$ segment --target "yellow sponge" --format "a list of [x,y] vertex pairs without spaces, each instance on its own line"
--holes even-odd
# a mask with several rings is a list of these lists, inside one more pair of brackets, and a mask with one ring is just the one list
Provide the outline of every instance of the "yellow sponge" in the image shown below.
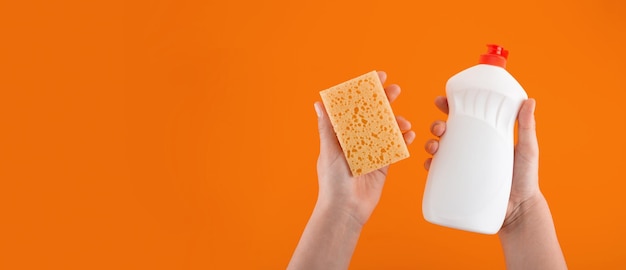
[[320,92],[321,97],[347,161],[353,176],[365,174],[408,157],[409,153],[385,92],[376,71],[373,71]]

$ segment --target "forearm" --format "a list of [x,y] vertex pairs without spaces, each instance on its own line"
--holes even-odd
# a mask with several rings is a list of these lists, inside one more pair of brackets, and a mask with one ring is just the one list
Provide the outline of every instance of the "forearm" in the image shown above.
[[507,269],[511,270],[520,269],[567,269],[565,261],[557,238],[555,229],[551,214],[547,202],[541,193],[538,196],[520,205],[517,211],[518,218],[514,219],[503,227],[499,234],[500,241],[504,251]]
[[322,269],[326,270],[339,269],[347,269],[361,232],[362,225],[352,216],[348,213],[335,208],[318,203],[315,208],[289,264],[288,269]]

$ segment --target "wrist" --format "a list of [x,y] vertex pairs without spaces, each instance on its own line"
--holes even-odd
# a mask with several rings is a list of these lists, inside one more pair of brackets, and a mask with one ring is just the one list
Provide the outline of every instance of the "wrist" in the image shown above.
[[348,269],[349,263],[361,233],[362,225],[352,214],[335,204],[335,201],[318,200],[312,214],[306,226],[297,248],[287,269]]
[[505,220],[501,229],[498,235],[504,235],[513,233],[522,229],[526,226],[532,225],[537,216],[542,216],[542,212],[550,210],[547,207],[547,203],[542,193],[539,190],[537,193],[531,196],[525,200],[521,202],[516,206]]
[[313,214],[314,218],[323,220],[327,223],[330,223],[334,226],[338,226],[344,228],[349,231],[360,233],[365,221],[358,217],[354,208],[348,203],[344,203],[330,202],[322,200],[318,200],[314,209]]

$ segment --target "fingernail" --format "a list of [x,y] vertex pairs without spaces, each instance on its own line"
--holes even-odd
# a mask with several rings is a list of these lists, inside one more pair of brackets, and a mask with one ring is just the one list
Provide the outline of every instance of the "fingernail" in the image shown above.
[[440,128],[440,124],[437,122],[435,122],[431,127],[431,132],[432,134],[437,136],[439,133]]
[[414,132],[413,131],[409,131],[409,135],[407,140],[406,142],[407,144],[411,144],[414,140],[416,136]]
[[314,103],[314,107],[318,118],[320,118],[322,115],[322,109],[320,105],[318,104],[320,103]]

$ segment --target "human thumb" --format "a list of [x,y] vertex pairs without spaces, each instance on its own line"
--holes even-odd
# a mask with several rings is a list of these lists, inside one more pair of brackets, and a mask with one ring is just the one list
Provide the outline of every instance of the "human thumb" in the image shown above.
[[519,112],[518,119],[518,139],[517,150],[521,153],[528,158],[538,156],[538,146],[536,132],[536,125],[535,120],[534,113],[536,106],[536,100],[531,98],[525,101],[524,101]]
[[323,153],[325,151],[331,151],[335,150],[339,147],[336,135],[324,106],[321,102],[317,101],[314,105],[317,114],[318,124],[318,128],[320,140],[320,153]]

